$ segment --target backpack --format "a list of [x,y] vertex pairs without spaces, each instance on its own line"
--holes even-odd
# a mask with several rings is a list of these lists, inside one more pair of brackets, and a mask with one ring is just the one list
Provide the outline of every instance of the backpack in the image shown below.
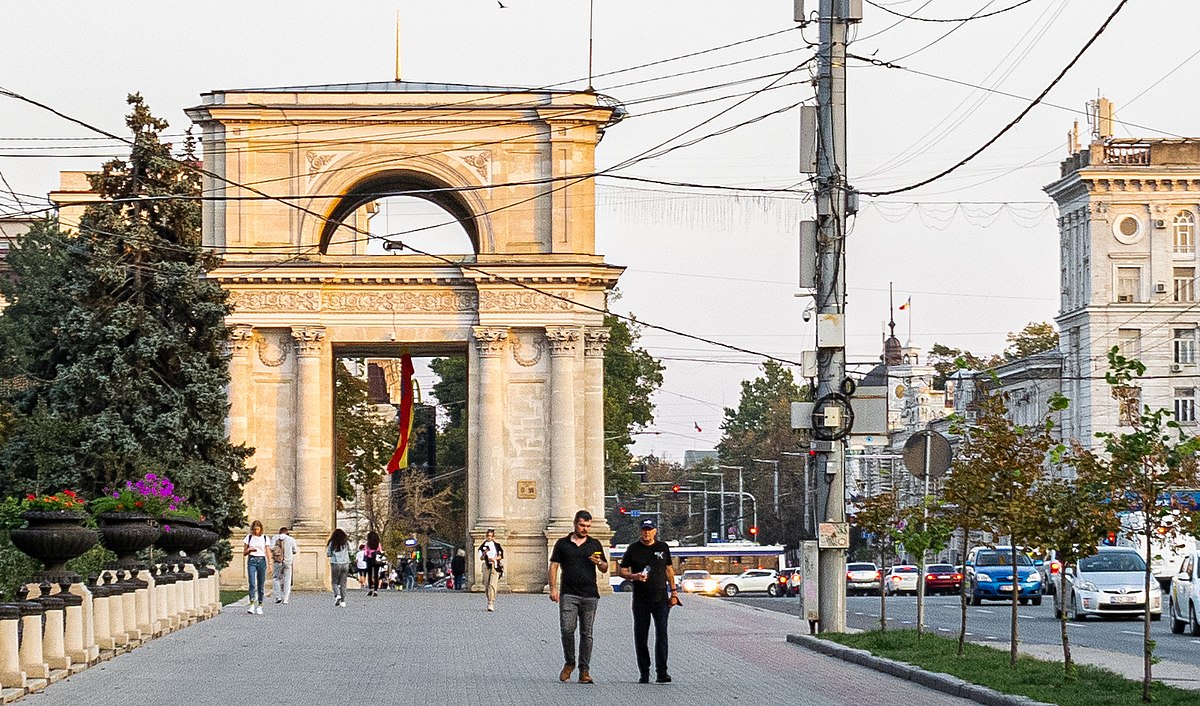
[[271,551],[273,561],[277,563],[281,563],[285,561],[286,555],[286,550],[283,538],[281,537],[276,539]]

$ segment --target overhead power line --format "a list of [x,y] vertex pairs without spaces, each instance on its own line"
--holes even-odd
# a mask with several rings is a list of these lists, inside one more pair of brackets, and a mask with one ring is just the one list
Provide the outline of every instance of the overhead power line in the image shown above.
[[1114,19],[1127,4],[1129,0],[1121,0],[1096,31],[1070,61],[1030,103],[1012,120],[995,135],[974,151],[953,165],[925,179],[903,187],[880,191],[863,191],[862,196],[886,196],[913,190],[938,180],[957,170],[971,161],[990,147],[1019,123],[1028,113],[1032,111],[1075,65],[1106,30]]
[[893,10],[886,6],[871,0],[864,0],[870,5],[895,16],[910,20],[934,23],[964,23],[973,20],[988,18],[1008,12],[1027,4],[1033,0],[1022,0],[1011,6],[983,14],[978,14],[960,18],[929,18],[906,14]]

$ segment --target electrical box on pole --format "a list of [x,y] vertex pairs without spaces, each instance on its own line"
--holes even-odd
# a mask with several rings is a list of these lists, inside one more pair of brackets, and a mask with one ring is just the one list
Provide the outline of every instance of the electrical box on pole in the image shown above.
[[817,131],[817,106],[800,106],[800,125],[799,138],[800,142],[799,159],[799,171],[803,174],[815,174],[817,170],[817,146],[818,142]]
[[799,277],[798,286],[802,288],[813,289],[817,286],[817,222],[809,220],[799,222]]

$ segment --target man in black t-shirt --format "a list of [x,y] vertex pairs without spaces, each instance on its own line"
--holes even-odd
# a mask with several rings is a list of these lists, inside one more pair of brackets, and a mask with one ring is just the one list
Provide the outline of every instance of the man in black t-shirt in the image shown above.
[[[592,517],[586,510],[579,510],[574,517],[574,531],[556,542],[550,558],[549,574],[550,599],[559,604],[560,627],[564,659],[564,666],[559,674],[560,681],[567,682],[576,664],[575,651],[575,631],[578,623],[579,639],[578,662],[580,683],[594,683],[590,673],[590,659],[592,651],[594,618],[599,599],[597,584],[597,570],[603,574],[609,570],[602,544],[589,534]],[[561,573],[561,584],[557,581]]]
[[620,563],[620,576],[633,582],[632,610],[633,614],[635,648],[641,683],[649,683],[650,656],[648,648],[649,628],[652,620],[655,628],[655,657],[656,679],[657,683],[668,683],[672,681],[667,669],[668,645],[667,625],[670,607],[678,604],[669,546],[656,540],[656,522],[652,519],[643,519],[640,524],[641,541],[628,545]]

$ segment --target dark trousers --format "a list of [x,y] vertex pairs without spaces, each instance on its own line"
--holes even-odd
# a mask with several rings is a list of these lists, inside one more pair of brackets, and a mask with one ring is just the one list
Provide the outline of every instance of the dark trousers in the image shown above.
[[635,600],[632,605],[635,647],[637,662],[640,674],[645,675],[649,674],[650,660],[648,641],[650,625],[653,619],[655,629],[655,666],[657,676],[667,675],[668,643],[668,622],[670,603],[666,601],[655,603],[643,603]]
[[367,567],[368,589],[376,591],[379,590],[380,564],[368,558],[367,563]]
[[569,594],[562,594],[559,599],[560,617],[560,628],[565,664],[576,665],[575,637],[576,629],[578,625],[579,639],[578,665],[581,670],[590,670],[590,661],[593,643],[593,626],[599,598],[586,597]]

